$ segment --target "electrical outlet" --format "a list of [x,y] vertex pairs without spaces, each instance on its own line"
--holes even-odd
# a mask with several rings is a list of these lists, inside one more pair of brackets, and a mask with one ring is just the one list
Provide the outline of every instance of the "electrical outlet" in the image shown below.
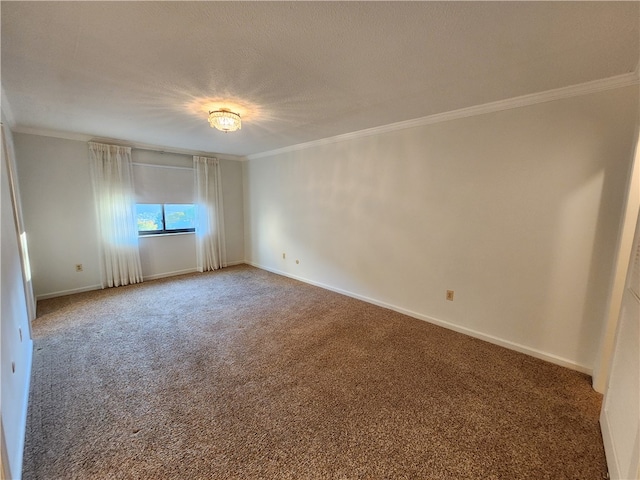
[[454,299],[454,291],[452,290],[447,290],[446,293],[446,300],[451,301],[455,300]]
[[76,270],[76,272],[82,272],[83,270],[83,265],[81,264],[76,264],[75,268]]

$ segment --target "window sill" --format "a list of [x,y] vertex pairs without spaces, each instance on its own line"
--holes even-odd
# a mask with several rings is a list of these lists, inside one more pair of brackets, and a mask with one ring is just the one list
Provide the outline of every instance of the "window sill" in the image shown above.
[[176,232],[174,233],[167,233],[155,234],[139,235],[138,238],[151,238],[164,237],[170,236],[191,235],[195,235],[195,232]]

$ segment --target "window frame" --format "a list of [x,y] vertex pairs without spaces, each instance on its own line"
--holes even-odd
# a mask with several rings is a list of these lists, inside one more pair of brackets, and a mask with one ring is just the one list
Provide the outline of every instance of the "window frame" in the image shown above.
[[161,209],[162,217],[162,224],[163,228],[159,230],[137,230],[139,237],[145,236],[163,235],[167,235],[185,233],[195,233],[195,227],[191,228],[170,229],[166,229],[166,222],[165,205],[186,205],[193,206],[195,209],[195,204],[185,204],[145,203],[136,203],[136,211],[138,205],[160,205]]

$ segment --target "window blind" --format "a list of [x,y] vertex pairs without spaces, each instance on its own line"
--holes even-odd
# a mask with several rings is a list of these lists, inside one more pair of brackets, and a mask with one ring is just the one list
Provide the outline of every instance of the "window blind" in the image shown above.
[[194,201],[194,174],[192,168],[163,166],[140,164],[134,164],[134,180],[136,199],[136,203],[168,204],[192,204]]

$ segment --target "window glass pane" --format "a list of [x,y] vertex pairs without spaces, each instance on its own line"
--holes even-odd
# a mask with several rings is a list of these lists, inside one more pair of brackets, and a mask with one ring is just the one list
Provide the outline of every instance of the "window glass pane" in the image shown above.
[[163,230],[162,213],[162,204],[136,204],[137,223],[138,231],[152,231]]
[[192,204],[165,204],[165,212],[166,230],[187,229],[191,229],[195,228],[195,206]]

